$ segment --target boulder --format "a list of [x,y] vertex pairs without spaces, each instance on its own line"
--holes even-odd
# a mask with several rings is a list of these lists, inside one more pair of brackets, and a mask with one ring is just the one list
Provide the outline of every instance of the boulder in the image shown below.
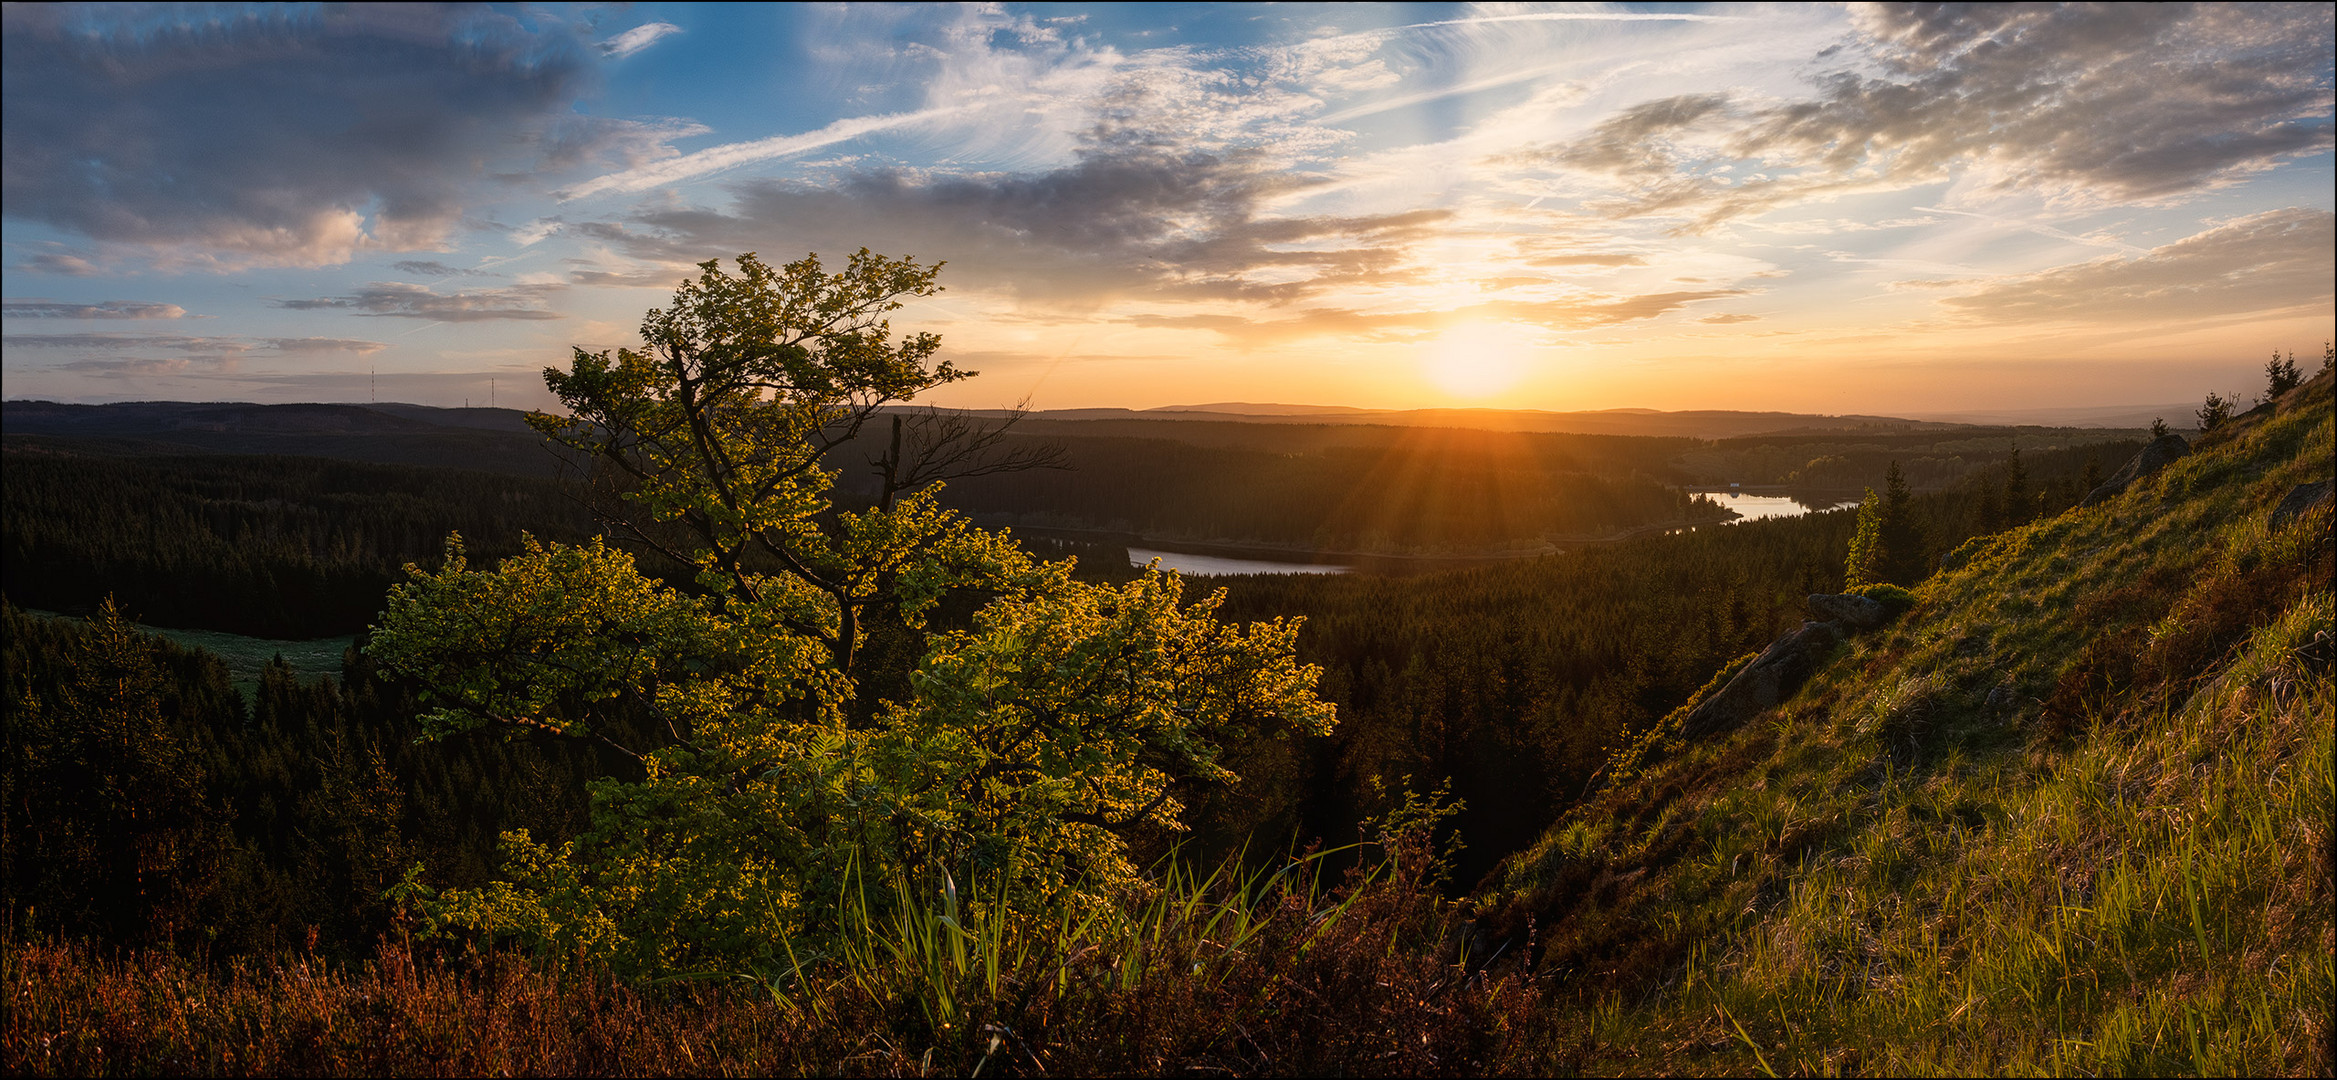
[[2172,462],[2188,455],[2190,446],[2182,436],[2170,433],[2156,439],[2145,447],[2107,480],[2087,495],[2080,506],[2092,506],[2120,494],[2135,482],[2153,474]]
[[2325,480],[2320,482],[2298,485],[2272,511],[2269,523],[2271,528],[2276,530],[2297,517],[2328,505],[2332,502],[2333,481]]
[[1814,594],[1807,597],[1807,607],[1814,619],[1821,621],[1838,622],[1858,631],[1871,630],[1888,620],[1888,611],[1883,604],[1867,597],[1847,594]]
[[1778,639],[1718,691],[1697,705],[1681,723],[1684,737],[1694,739],[1736,727],[1788,697],[1804,683],[1843,637],[1838,624],[1829,621],[1812,621]]

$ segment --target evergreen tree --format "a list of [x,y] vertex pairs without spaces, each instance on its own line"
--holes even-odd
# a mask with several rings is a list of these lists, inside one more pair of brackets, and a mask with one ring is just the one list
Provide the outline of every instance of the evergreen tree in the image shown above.
[[2301,383],[2302,378],[2292,352],[2285,358],[2276,350],[2265,368],[2267,380],[2266,400],[2276,399]]
[[10,705],[5,819],[7,885],[14,896],[33,907],[34,928],[131,940],[170,940],[177,931],[197,925],[196,909],[211,892],[221,836],[205,801],[200,750],[173,719],[164,699],[169,675],[157,658],[155,642],[139,632],[109,599],[75,647],[74,667],[51,701],[24,692]]
[[2205,398],[2202,405],[2195,413],[2198,430],[2203,433],[2212,431],[2231,417],[2234,401],[2211,391]]
[[1845,564],[1846,588],[1881,583],[1911,586],[1922,578],[1927,566],[1921,527],[1913,518],[1911,495],[1898,462],[1892,461],[1887,475],[1885,492],[1879,497],[1869,488],[1860,507],[1858,527]]
[[2010,451],[2004,485],[2004,499],[2007,524],[2015,526],[2023,524],[2032,519],[2034,512],[2034,499],[2029,489],[2028,477],[2016,444]]

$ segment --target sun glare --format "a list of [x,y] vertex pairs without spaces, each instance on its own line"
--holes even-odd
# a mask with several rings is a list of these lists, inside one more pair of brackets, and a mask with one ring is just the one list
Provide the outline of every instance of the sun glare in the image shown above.
[[1449,328],[1421,347],[1420,360],[1422,374],[1428,382],[1451,397],[1478,400],[1498,395],[1516,386],[1528,374],[1534,343],[1528,328],[1506,323],[1469,322]]

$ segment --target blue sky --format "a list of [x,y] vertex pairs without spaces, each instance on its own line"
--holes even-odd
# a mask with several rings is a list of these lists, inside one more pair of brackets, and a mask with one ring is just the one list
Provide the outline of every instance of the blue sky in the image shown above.
[[944,405],[1135,406],[1242,400],[1365,406],[1750,408],[1885,412],[2171,402],[2253,388],[2270,349],[2316,356],[2333,327],[2332,10],[2328,4],[1945,7],[1622,5],[645,5],[497,7],[12,5],[5,13],[5,383],[9,398],[484,402],[544,406],[539,371],[577,346],[619,347],[695,262],[755,250],[772,262],[859,249],[945,261],[946,294],[902,312],[895,325],[943,334],[947,354],[985,377],[947,388]]

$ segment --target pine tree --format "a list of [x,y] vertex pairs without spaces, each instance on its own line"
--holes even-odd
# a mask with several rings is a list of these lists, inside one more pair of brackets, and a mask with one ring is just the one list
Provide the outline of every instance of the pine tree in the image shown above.
[[1878,534],[1882,552],[1877,560],[1885,582],[1905,586],[1915,585],[1925,574],[1927,563],[1923,530],[1915,519],[1912,498],[1898,463],[1893,461],[1888,470]]
[[2230,418],[2232,414],[2234,401],[2219,394],[2212,392],[2206,395],[2202,405],[2195,413],[2198,430],[2203,433],[2212,431]]
[[1845,563],[1845,588],[1854,589],[1881,581],[1878,557],[1881,519],[1881,504],[1872,488],[1866,488],[1860,504],[1857,523]]
[[1912,497],[1897,461],[1892,461],[1887,475],[1885,492],[1879,497],[1869,488],[1860,506],[1859,520],[1845,565],[1846,588],[1885,583],[1909,587],[1923,578],[1927,565],[1923,532],[1913,516]]
[[2265,368],[2267,383],[2266,400],[2276,399],[2301,383],[2302,378],[2292,352],[2285,358],[2276,350]]

